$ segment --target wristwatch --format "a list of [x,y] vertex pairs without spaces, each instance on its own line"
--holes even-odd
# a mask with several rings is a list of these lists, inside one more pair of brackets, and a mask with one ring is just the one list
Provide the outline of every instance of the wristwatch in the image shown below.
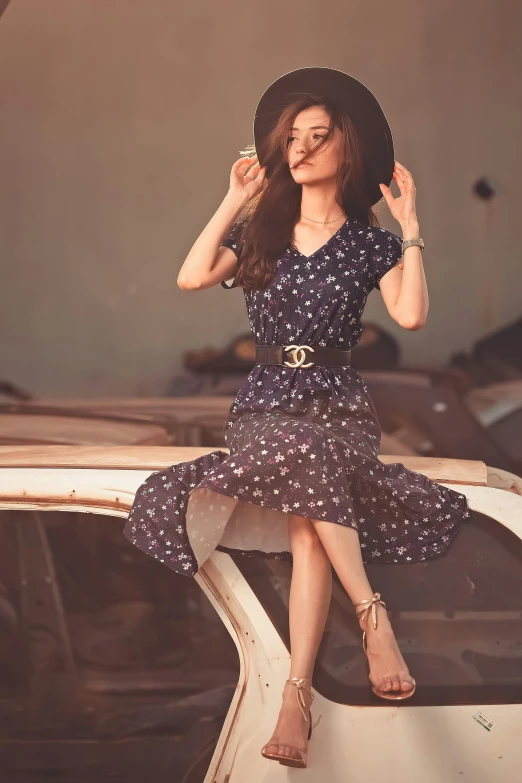
[[424,249],[424,242],[422,238],[418,237],[416,238],[411,238],[402,242],[402,252],[404,253],[405,249],[411,246],[419,246],[422,253]]

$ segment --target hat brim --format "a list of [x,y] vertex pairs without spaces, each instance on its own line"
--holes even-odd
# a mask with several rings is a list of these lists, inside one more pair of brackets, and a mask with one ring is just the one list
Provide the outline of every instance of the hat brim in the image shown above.
[[[255,114],[253,129],[256,152],[261,166],[266,165],[266,151],[265,144],[268,136],[277,122],[283,110],[291,103],[309,93],[314,93],[329,100],[348,113],[359,135],[362,146],[364,171],[367,182],[367,189],[372,205],[383,197],[378,183],[391,184],[394,167],[394,146],[390,127],[382,108],[374,95],[362,82],[339,70],[320,66],[314,66],[293,70],[281,76],[266,89],[258,103]],[[269,177],[271,172],[267,171],[266,176]]]

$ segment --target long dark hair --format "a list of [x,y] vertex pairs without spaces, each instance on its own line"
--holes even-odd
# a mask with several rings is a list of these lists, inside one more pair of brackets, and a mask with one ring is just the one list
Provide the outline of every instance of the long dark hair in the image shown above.
[[[270,173],[261,192],[249,202],[241,218],[244,222],[242,233],[242,249],[239,266],[236,275],[236,282],[245,289],[262,290],[273,280],[276,272],[276,262],[291,243],[294,226],[299,220],[302,186],[294,181],[289,169],[287,150],[290,131],[296,116],[303,110],[316,105],[323,108],[330,116],[329,130],[325,136],[311,152],[315,152],[333,133],[336,126],[342,131],[342,162],[337,171],[337,200],[347,215],[369,226],[380,226],[379,220],[372,207],[363,173],[362,142],[349,115],[329,101],[315,94],[309,94],[285,107],[278,121],[265,142],[264,164]],[[241,152],[251,154],[254,148],[250,146]]]

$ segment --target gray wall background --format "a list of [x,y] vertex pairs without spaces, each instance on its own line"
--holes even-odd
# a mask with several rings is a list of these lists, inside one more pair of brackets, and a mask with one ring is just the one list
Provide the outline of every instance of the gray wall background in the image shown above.
[[[178,3],[171,0],[12,0],[0,21],[0,190],[1,316],[0,375],[41,394],[161,394],[187,348],[220,347],[248,324],[242,291],[216,287],[200,292],[183,292],[175,279],[188,250],[225,195],[231,166],[245,144],[252,143],[252,117],[261,92],[282,73],[307,65],[327,65],[352,73],[375,92],[392,127],[397,159],[413,172],[421,231],[426,243],[424,261],[431,305],[427,325],[419,332],[407,332],[390,319],[377,290],[369,298],[364,320],[380,322],[400,341],[405,362],[442,363],[456,350],[467,350],[477,338],[521,316],[520,188],[522,121],[522,4],[505,0],[364,2],[290,3],[271,0]],[[480,201],[470,192],[474,180],[485,174],[498,182],[499,194],[493,202]],[[400,228],[382,201],[381,224],[400,235]]]

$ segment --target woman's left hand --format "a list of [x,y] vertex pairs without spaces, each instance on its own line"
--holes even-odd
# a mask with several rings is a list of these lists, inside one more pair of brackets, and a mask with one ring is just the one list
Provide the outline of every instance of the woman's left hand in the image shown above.
[[392,215],[399,223],[403,224],[417,219],[415,201],[416,190],[412,175],[405,167],[395,160],[393,178],[396,182],[399,188],[401,195],[397,198],[394,197],[389,187],[382,183],[379,186]]

